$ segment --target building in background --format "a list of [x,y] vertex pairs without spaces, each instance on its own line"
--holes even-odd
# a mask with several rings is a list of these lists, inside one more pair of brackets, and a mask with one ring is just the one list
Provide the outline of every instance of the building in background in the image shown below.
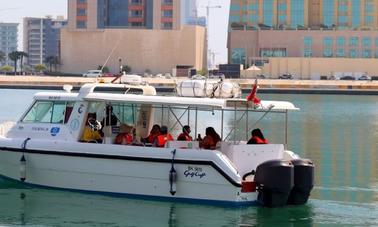
[[29,55],[26,59],[25,64],[32,66],[40,64],[44,64],[47,57],[60,57],[60,29],[67,25],[67,20],[62,17],[58,17],[55,19],[50,17],[42,18],[36,18],[26,17],[23,21],[24,26],[23,31],[23,45],[24,51]]
[[180,5],[178,0],[68,0],[69,28],[72,29],[83,29],[87,30],[100,29],[123,28],[154,29],[165,29],[169,30],[176,29],[180,29]]
[[202,69],[206,64],[206,57],[205,28],[198,26],[181,26],[181,0],[68,0],[68,27],[62,30],[62,71],[69,73],[81,73],[96,68],[100,65],[105,65],[113,73],[118,73],[121,65],[129,65],[133,72],[142,74],[146,71],[154,73],[161,73],[172,72],[172,69],[184,67]]
[[181,5],[181,18],[182,24],[189,25],[195,25],[206,26],[206,17],[201,16],[200,18],[198,15],[198,11],[200,6],[198,3],[200,2],[197,0],[183,0],[183,2]]
[[[229,62],[248,66],[254,63],[264,68],[263,72],[275,78],[284,73],[293,73],[302,78],[310,78],[339,73],[362,73],[375,74],[370,67],[363,62],[375,62],[378,58],[378,1],[374,0],[231,0],[229,23]],[[351,67],[339,63],[341,59],[350,59]],[[322,59],[329,63],[320,69],[314,65],[321,65]],[[352,59],[360,59],[355,61]]]
[[9,59],[8,54],[14,51],[17,51],[18,47],[18,23],[0,23],[0,51],[2,51],[5,55],[5,61],[1,62],[0,61],[0,65],[11,65],[11,66],[15,63]]

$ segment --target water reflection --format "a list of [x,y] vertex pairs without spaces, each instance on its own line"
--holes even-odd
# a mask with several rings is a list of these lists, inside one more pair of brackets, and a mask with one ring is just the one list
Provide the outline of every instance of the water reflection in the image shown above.
[[255,226],[270,226],[273,224],[279,224],[282,226],[299,226],[304,224],[311,227],[313,214],[311,206],[302,206],[273,209],[257,207],[241,208],[230,208],[211,206],[164,202],[137,200],[85,194],[51,190],[17,189],[2,189],[0,192],[0,223],[10,225],[33,225],[42,224],[48,226],[157,226]]

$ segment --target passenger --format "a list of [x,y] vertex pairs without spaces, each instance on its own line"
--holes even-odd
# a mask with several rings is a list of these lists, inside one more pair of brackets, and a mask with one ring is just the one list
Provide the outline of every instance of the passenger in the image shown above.
[[221,141],[219,134],[217,134],[213,127],[210,127],[206,128],[206,136],[202,139],[199,134],[199,138],[198,138],[200,142],[199,143],[200,148],[207,149],[212,149],[212,150],[216,149],[216,147],[217,143]]
[[177,138],[178,141],[191,141],[193,140],[191,136],[190,135],[191,130],[189,125],[184,125],[182,131],[183,131]]
[[258,128],[254,129],[253,129],[251,133],[251,137],[249,141],[248,140],[247,144],[268,144],[268,140],[264,138],[264,137],[260,129]]
[[161,126],[160,133],[159,137],[158,135],[155,141],[155,145],[158,147],[164,147],[167,141],[173,141],[173,139],[172,135],[168,133],[168,130],[166,126]]
[[106,116],[103,121],[103,123],[102,121],[103,126],[113,126],[117,125],[118,119],[114,113],[113,112],[113,107],[110,105],[106,105]]
[[129,145],[133,144],[134,136],[135,132],[135,128],[134,128],[131,126],[124,124],[123,123],[120,127],[120,133],[116,136],[115,140],[115,144]]
[[100,130],[101,130],[101,123],[96,120],[96,114],[94,113],[88,113],[88,115],[86,123],[81,140],[82,142],[95,143],[102,143],[102,134]]
[[147,143],[153,144],[157,138],[160,134],[160,126],[156,124],[155,124],[150,131],[150,135],[149,133],[148,137],[142,139],[142,142]]

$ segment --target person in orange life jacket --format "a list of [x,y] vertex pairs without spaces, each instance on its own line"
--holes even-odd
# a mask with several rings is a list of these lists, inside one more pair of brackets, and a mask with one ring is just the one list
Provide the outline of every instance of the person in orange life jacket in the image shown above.
[[150,135],[149,133],[148,137],[142,139],[143,144],[144,143],[148,143],[153,144],[158,136],[160,135],[160,126],[157,124],[155,124],[150,131]]
[[184,125],[182,131],[183,131],[177,138],[178,141],[191,141],[193,140],[191,136],[190,135],[191,130],[189,125]]
[[173,139],[172,135],[168,133],[168,130],[166,126],[161,126],[160,133],[159,137],[158,135],[155,141],[155,145],[158,147],[164,147],[167,141],[173,141]]
[[115,140],[115,144],[130,145],[133,143],[133,139],[134,139],[133,135],[136,129],[131,126],[124,124],[123,123],[120,127],[120,133],[116,136]]
[[206,136],[202,139],[199,134],[199,136],[198,140],[200,141],[199,146],[204,149],[212,149],[212,150],[216,149],[216,144],[221,141],[221,139],[218,133],[217,134],[215,130],[213,127],[209,127],[207,128],[206,129]]
[[247,144],[268,144],[268,140],[264,138],[264,137],[260,129],[258,128],[254,129],[253,129],[251,133],[251,137]]

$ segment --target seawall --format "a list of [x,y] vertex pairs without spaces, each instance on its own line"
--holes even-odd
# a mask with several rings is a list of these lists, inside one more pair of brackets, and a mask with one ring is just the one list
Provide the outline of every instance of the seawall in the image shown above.
[[[259,93],[287,93],[310,94],[333,94],[378,95],[378,81],[354,81],[332,80],[285,80],[259,79]],[[84,83],[103,82],[107,83],[112,81],[113,77],[105,77],[98,79],[94,78],[72,77],[33,76],[0,76],[0,88],[5,89],[22,89],[61,90],[64,84],[71,84],[75,89],[79,89]],[[153,78],[142,78],[151,85],[156,87],[158,91],[173,91],[177,81],[185,80],[186,78],[171,79]],[[243,90],[244,91],[249,91],[254,83],[254,79],[234,79],[233,81],[239,83]]]

